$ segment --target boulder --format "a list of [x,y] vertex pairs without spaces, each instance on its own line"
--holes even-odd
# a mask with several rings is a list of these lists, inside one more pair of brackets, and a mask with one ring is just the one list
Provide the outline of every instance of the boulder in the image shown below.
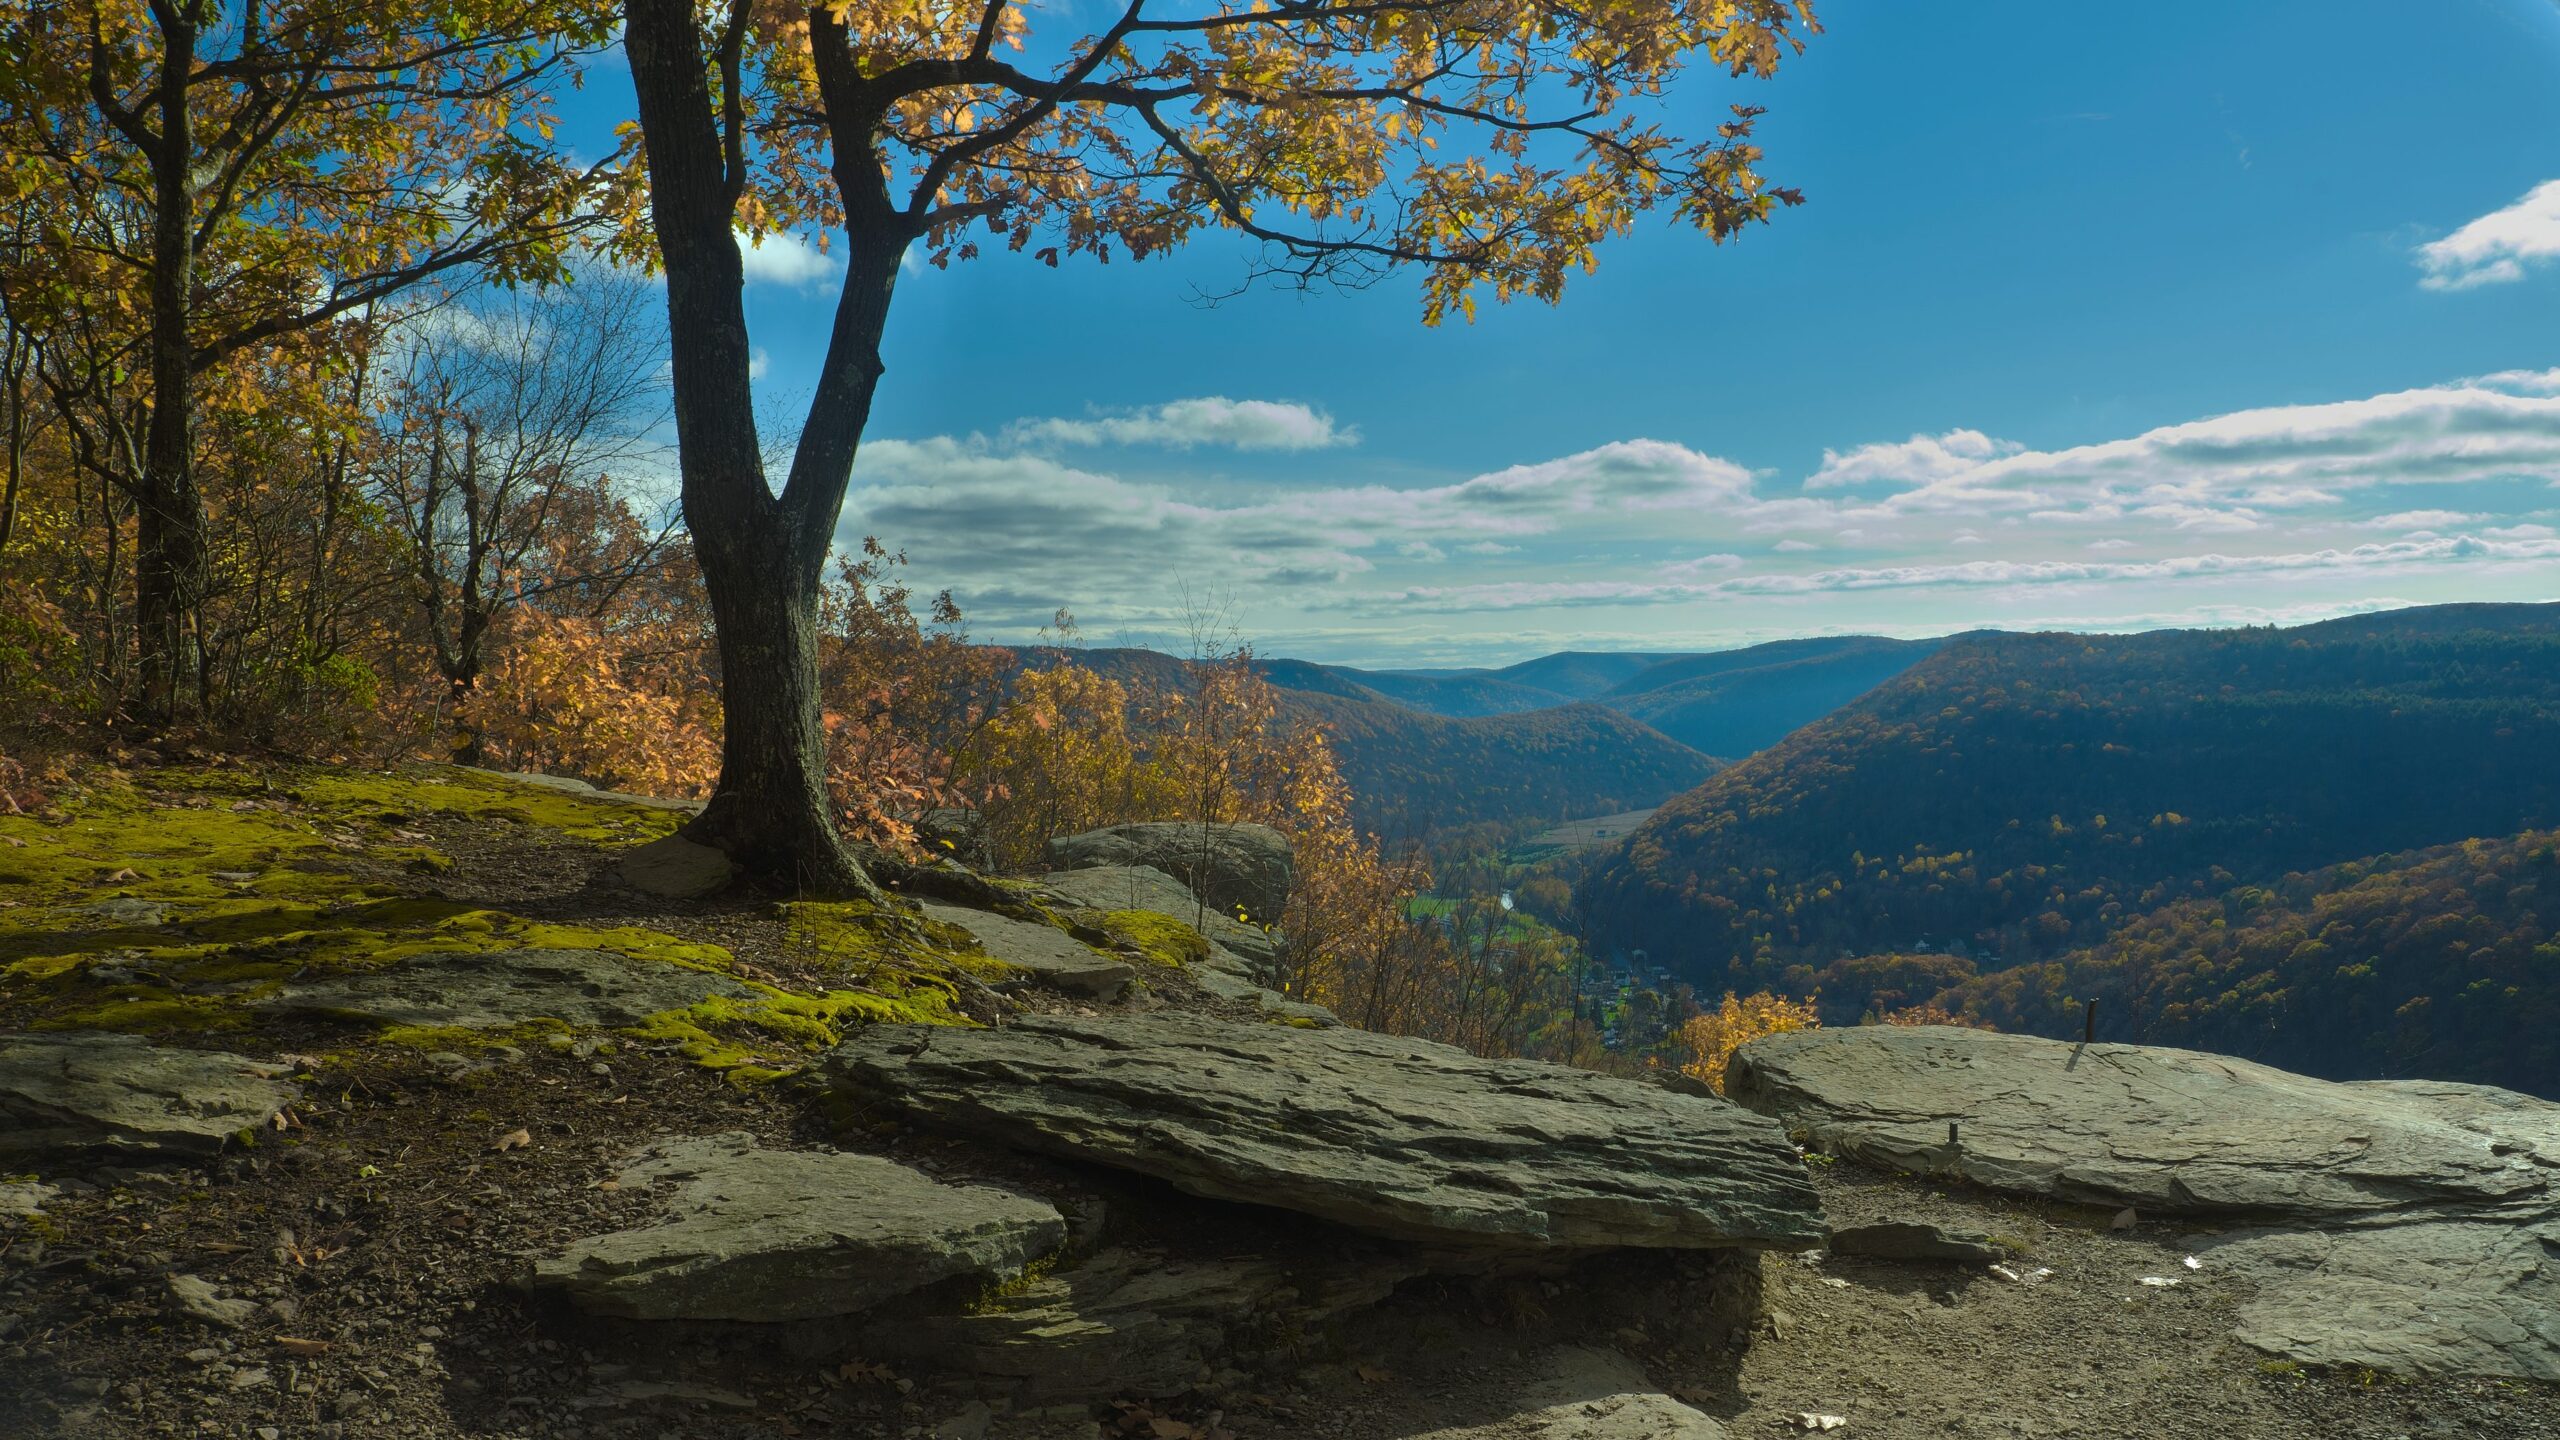
[[1279,1022],[1325,1027],[1339,1026],[1340,1019],[1329,1008],[1296,1000],[1237,976],[1228,970],[1203,967],[1193,973],[1193,979],[1202,991],[1221,999],[1254,1006],[1264,1014]]
[[1103,911],[1134,910],[1167,916],[1196,927],[1212,947],[1204,966],[1262,986],[1277,978],[1283,948],[1276,931],[1238,922],[1225,912],[1203,909],[1181,882],[1162,871],[1147,866],[1108,866],[1043,874],[1033,880],[1070,903]]
[[1101,1001],[1116,998],[1135,976],[1134,966],[1101,953],[1054,926],[927,900],[918,902],[926,917],[968,931],[989,954],[1022,972],[1022,981]]
[[212,1153],[241,1131],[261,1128],[299,1092],[282,1078],[287,1068],[224,1052],[159,1047],[133,1036],[98,1032],[0,1033],[0,1156],[63,1150],[114,1151],[144,1158]]
[[622,884],[647,895],[684,900],[704,898],[728,887],[735,875],[735,866],[723,851],[670,834],[619,854],[611,864],[611,874]]
[[1347,1029],[1228,1023],[1197,1014],[1163,1011],[1102,1021],[1027,1016],[1002,1031],[873,1025],[829,1052],[823,1071],[850,1100],[883,1104],[922,1124],[1156,1177],[1194,1195],[1290,1209],[1376,1234],[1463,1248],[1809,1246],[1824,1233],[1805,1167],[1776,1125],[1730,1105],[1541,1062],[1481,1059],[1449,1046]]
[[536,1265],[534,1282],[592,1313],[630,1318],[782,1322],[859,1314],[891,1298],[959,1277],[1006,1278],[1065,1241],[1065,1221],[1051,1205],[988,1187],[946,1184],[883,1158],[844,1153],[769,1150],[742,1133],[666,1140],[633,1157],[619,1178],[621,1188],[668,1186],[666,1217],[657,1224],[583,1239]]
[[1267,925],[1279,921],[1295,874],[1290,842],[1278,832],[1264,825],[1152,822],[1117,826],[1049,840],[1046,853],[1053,870],[1125,866],[1151,867],[1177,879],[1210,909],[1232,918],[1240,908],[1249,920]]
[[1827,1247],[1837,1255],[1904,1261],[1961,1263],[1985,1263],[2005,1259],[2010,1251],[1986,1235],[1969,1232],[1950,1232],[1938,1226],[1913,1222],[1883,1222],[1834,1230]]
[[1721,1440],[1728,1432],[1708,1414],[1659,1391],[1636,1362],[1615,1351],[1569,1345],[1541,1354],[1500,1403],[1512,1413],[1493,1423],[1437,1429],[1415,1436],[1412,1440]]
[[1272,1258],[1178,1259],[1147,1251],[1110,1249],[1013,1286],[962,1311],[902,1318],[863,1340],[865,1353],[927,1362],[1013,1383],[1017,1399],[1033,1404],[1179,1393],[1204,1383],[1241,1340],[1311,1333],[1339,1315],[1383,1301],[1397,1284],[1422,1272],[1419,1264],[1374,1255],[1284,1262]]
[[1728,1095],[1841,1155],[1883,1166],[1963,1179],[1998,1190],[2153,1212],[2337,1218],[2449,1205],[2537,1210],[2560,1199],[2560,1106],[2477,1086],[2328,1082],[2198,1051],[2119,1044],[2085,1045],[1963,1028],[1869,1026],[1768,1036],[1742,1047],[1727,1074]]
[[2560,1380],[2560,1105],[2489,1087],[2423,1082],[2328,1082],[2199,1052],[2127,1045],[2081,1045],[1962,1029],[1864,1027],[1767,1037],[1742,1047],[1727,1075],[1734,1097],[1852,1159],[1957,1177],[2007,1192],[2169,1214],[2243,1220],[2248,1228],[2200,1241],[2199,1283],[2246,1282],[2234,1334],[2248,1345],[2306,1364]]
[[592,950],[519,949],[428,953],[408,957],[375,970],[327,975],[295,982],[257,1003],[261,1009],[362,1019],[386,1025],[502,1029],[539,1019],[553,1019],[586,1029],[632,1026],[653,1013],[689,1007],[713,996],[746,997],[760,993],[728,976]]

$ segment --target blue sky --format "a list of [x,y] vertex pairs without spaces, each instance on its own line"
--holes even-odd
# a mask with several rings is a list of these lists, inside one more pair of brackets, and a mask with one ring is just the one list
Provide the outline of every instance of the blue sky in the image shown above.
[[[1809,201],[1723,249],[1663,221],[1613,245],[1556,308],[1523,303],[1426,331],[1410,276],[1352,294],[1255,293],[1206,307],[1195,296],[1232,285],[1247,255],[1214,237],[1160,262],[1050,268],[1007,254],[901,280],[882,388],[844,529],[905,547],[921,581],[953,587],[980,635],[1013,640],[1066,604],[1096,642],[1169,640],[1187,602],[1212,596],[1266,652],[1370,664],[1501,663],[1558,648],[1707,648],[1796,634],[2261,622],[2452,599],[2560,599],[2560,7],[2551,0],[2290,0],[2134,6],[1827,0],[1823,34],[1772,83],[1697,78],[1677,102],[1702,119],[1737,99],[1764,104],[1765,171]],[[769,426],[804,398],[833,291],[827,262],[779,243],[754,258],[749,296]],[[583,105],[628,107],[627,80],[602,73]],[[1034,26],[1083,29],[1073,7]]]

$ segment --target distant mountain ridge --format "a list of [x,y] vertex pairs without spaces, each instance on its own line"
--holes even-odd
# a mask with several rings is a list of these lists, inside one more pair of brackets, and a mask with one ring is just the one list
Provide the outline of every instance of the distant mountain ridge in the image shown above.
[[1671,802],[1625,843],[1601,854],[1578,892],[1601,936],[1618,946],[1641,947],[1705,985],[1777,983],[1843,956],[1955,945],[1986,953],[1985,970],[2096,943],[2131,918],[2179,900],[2350,859],[2560,824],[2560,606],[2434,606],[2281,630],[2164,631],[2122,636],[1986,633],[1957,637],[1882,686]]
[[1715,652],[1560,652],[1494,669],[1370,670],[1291,659],[1265,661],[1272,683],[1304,692],[1386,701],[1453,719],[1515,714],[1588,701],[1632,717],[1694,749],[1721,757],[1738,757],[1771,746],[1788,733],[1901,673],[1946,643],[1941,639],[1899,640],[1874,635],[1795,639]]

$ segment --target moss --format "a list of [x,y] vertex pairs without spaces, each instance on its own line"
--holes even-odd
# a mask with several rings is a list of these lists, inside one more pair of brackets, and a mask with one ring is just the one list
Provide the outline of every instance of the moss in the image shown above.
[[[729,951],[639,927],[590,928],[532,920],[444,899],[405,896],[352,872],[353,861],[437,869],[444,857],[401,840],[400,830],[428,813],[531,825],[590,842],[637,843],[672,831],[683,816],[438,766],[382,774],[313,769],[97,771],[45,816],[0,818],[0,949],[0,1023],[158,1033],[230,1029],[251,1023],[254,1003],[300,974],[365,972],[428,953],[526,948],[589,949],[705,972],[734,973]],[[652,1016],[629,1033],[676,1046],[687,1058],[751,1085],[783,1076],[860,1023],[970,1024],[958,1005],[965,985],[1011,973],[964,931],[904,910],[857,905],[791,905],[784,912],[792,943],[850,982],[814,996],[767,987]],[[547,1018],[500,1030],[398,1026],[369,1031],[370,1044],[460,1052],[567,1039],[569,1025]],[[106,898],[134,898],[166,907],[161,924],[123,923],[88,908]]]
[[464,1053],[532,1044],[553,1036],[569,1036],[574,1030],[567,1022],[554,1018],[540,1017],[497,1030],[447,1026],[389,1026],[377,1028],[369,1037],[376,1043],[430,1052],[441,1051]]
[[154,986],[121,986],[88,1003],[64,1009],[33,1021],[31,1028],[42,1030],[99,1030],[140,1035],[182,1034],[237,1029],[246,1024],[247,1014],[215,997],[185,996]]
[[1172,917],[1144,910],[1073,911],[1073,918],[1101,930],[1113,943],[1112,948],[1169,968],[1180,968],[1207,960],[1210,943],[1193,926]]
[[672,1045],[691,1063],[728,1073],[733,1082],[755,1084],[793,1072],[812,1053],[839,1043],[847,1029],[858,1024],[883,1023],[965,1026],[975,1024],[958,1010],[958,991],[950,982],[911,976],[908,985],[894,993],[872,988],[827,991],[818,995],[802,995],[758,985],[750,997],[710,996],[695,1005],[650,1016],[627,1032],[636,1038]]
[[510,917],[500,917],[512,923],[503,932],[513,943],[530,948],[604,950],[634,959],[717,973],[728,973],[735,967],[732,953],[720,946],[683,940],[661,932],[631,926],[594,929],[515,921]]
[[148,780],[160,789],[318,807],[340,820],[399,825],[428,814],[526,824],[591,842],[641,843],[674,832],[688,817],[682,812],[590,796],[459,767],[422,764],[379,773],[308,766],[273,769],[160,770],[149,773]]
[[544,923],[440,899],[380,898],[333,906],[237,897],[202,905],[158,928],[82,932],[20,928],[0,932],[0,974],[18,982],[0,1000],[7,1013],[38,1023],[155,1031],[179,1026],[179,1015],[101,1006],[125,979],[149,979],[167,994],[186,991],[188,1007],[232,1008],[272,994],[294,975],[379,969],[422,954],[530,948],[592,949],[695,970],[728,973],[734,964],[726,949],[633,927],[587,928]]
[[905,909],[855,902],[795,902],[781,906],[787,948],[817,969],[859,976],[890,970],[936,975],[963,974],[987,981],[1009,978],[1016,969],[988,953],[967,930]]

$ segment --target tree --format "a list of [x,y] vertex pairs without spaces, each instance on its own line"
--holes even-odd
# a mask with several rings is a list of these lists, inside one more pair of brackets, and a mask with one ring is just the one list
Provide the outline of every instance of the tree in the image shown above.
[[652,288],[636,276],[604,272],[565,286],[433,309],[409,324],[403,366],[388,405],[373,486],[410,543],[414,588],[438,673],[450,688],[457,725],[455,759],[481,764],[481,739],[470,710],[492,628],[515,605],[549,594],[586,591],[581,610],[600,611],[636,573],[657,562],[665,535],[626,553],[592,544],[569,547],[578,564],[550,564],[559,530],[609,519],[615,509],[615,470],[640,460],[661,380]]
[[203,698],[198,623],[211,547],[196,467],[194,420],[200,379],[243,352],[307,336],[426,279],[468,271],[507,280],[560,278],[563,239],[589,221],[580,204],[599,173],[572,166],[547,147],[547,89],[605,36],[611,10],[576,0],[208,0],[0,0],[0,29],[12,37],[0,79],[0,199],[46,218],[0,268],[13,314],[58,304],[104,315],[94,292],[103,281],[123,295],[124,344],[140,355],[140,443],[88,447],[133,499],[137,522],[135,569],[141,712],[159,721],[189,710]]
[[[1153,17],[1135,0],[1103,29],[1028,67],[1001,56],[1028,53],[1029,7],[1006,0],[793,8],[732,0],[625,0],[626,38],[650,183],[627,211],[636,238],[643,209],[666,272],[685,507],[718,623],[728,722],[719,792],[688,832],[754,868],[845,892],[872,888],[827,823],[813,648],[821,574],[883,363],[879,345],[902,257],[919,242],[938,266],[979,253],[972,227],[1054,265],[1071,255],[1150,257],[1211,226],[1263,242],[1255,274],[1298,284],[1365,283],[1398,264],[1421,267],[1426,322],[1472,312],[1477,292],[1553,300],[1601,242],[1661,206],[1720,241],[1801,197],[1761,180],[1749,106],[1695,142],[1678,139],[1660,121],[1664,93],[1697,56],[1735,76],[1767,76],[1814,25],[1808,0],[1643,0],[1592,9],[1551,0],[1292,0]],[[842,231],[846,272],[801,435],[777,492],[758,455],[738,237],[808,225]]]

